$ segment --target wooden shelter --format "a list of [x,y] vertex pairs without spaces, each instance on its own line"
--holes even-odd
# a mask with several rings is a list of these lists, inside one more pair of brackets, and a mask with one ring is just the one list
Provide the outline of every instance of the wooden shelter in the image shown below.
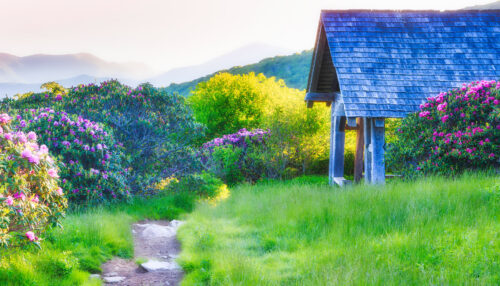
[[331,183],[342,185],[348,182],[344,178],[344,146],[346,129],[356,129],[358,138],[355,162],[355,182],[360,180],[364,169],[364,180],[369,183],[385,183],[384,151],[385,147],[385,118],[399,118],[419,110],[419,106],[428,98],[475,80],[500,80],[500,10],[438,11],[384,11],[346,10],[341,11],[322,11],[316,41],[305,100],[309,108],[316,102],[324,102],[331,107],[331,136],[329,177]]

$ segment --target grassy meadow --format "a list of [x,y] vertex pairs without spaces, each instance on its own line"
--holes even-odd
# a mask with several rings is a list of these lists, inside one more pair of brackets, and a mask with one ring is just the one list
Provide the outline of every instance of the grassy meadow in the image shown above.
[[182,285],[430,285],[500,285],[500,179],[494,176],[469,174],[456,179],[429,178],[414,182],[391,182],[384,186],[359,186],[343,189],[328,187],[324,178],[303,178],[286,182],[268,182],[253,186],[242,185],[232,190],[231,197],[218,205],[200,204],[189,217],[187,224],[179,230],[179,238],[184,248],[179,261],[187,273]]

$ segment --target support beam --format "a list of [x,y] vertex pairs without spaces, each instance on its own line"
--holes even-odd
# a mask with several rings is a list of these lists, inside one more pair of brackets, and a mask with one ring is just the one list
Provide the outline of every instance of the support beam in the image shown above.
[[372,164],[371,184],[384,184],[385,182],[385,126],[383,119],[372,119],[371,134],[371,139],[372,159],[371,166]]
[[343,185],[345,184],[344,173],[344,156],[345,134],[345,130],[346,118],[343,116],[336,116],[334,111],[334,107],[332,105],[332,118],[331,129],[330,152],[329,181],[330,185],[336,184]]
[[339,95],[341,93],[337,92],[322,93],[318,92],[307,92],[306,95],[305,99],[308,108],[311,108],[315,102],[324,102],[328,106],[332,105],[332,104]]
[[364,155],[364,170],[365,176],[364,174],[365,182],[366,184],[370,184],[372,179],[372,157],[370,149],[371,149],[371,133],[372,119],[370,118],[363,118],[364,132],[363,131],[364,137],[364,148],[365,146]]
[[359,183],[362,179],[363,167],[364,141],[363,119],[361,118],[357,118],[356,122],[358,127],[356,132],[357,136],[356,143],[356,149],[354,167],[354,181],[355,183]]
[[350,127],[357,127],[357,119],[354,117],[348,117],[347,120],[347,126]]

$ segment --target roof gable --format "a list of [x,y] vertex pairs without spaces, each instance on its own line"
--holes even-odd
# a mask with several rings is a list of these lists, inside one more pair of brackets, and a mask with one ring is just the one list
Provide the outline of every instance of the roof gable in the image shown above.
[[[478,80],[500,80],[500,10],[470,11],[358,11],[349,10],[345,11],[322,11],[308,88],[308,92],[330,92],[340,90],[346,117],[404,117],[407,113],[417,111],[420,103],[424,102],[426,98],[459,86],[463,83]],[[331,68],[323,66],[331,55]],[[331,86],[318,84],[322,81],[333,81]],[[336,75],[331,79],[332,71]],[[324,40],[325,46],[321,46]]]

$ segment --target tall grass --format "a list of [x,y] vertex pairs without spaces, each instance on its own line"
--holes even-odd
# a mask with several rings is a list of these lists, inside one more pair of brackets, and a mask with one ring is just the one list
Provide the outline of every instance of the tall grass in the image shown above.
[[183,194],[159,197],[151,199],[137,199],[131,204],[122,204],[75,211],[69,214],[63,221],[64,229],[54,229],[45,234],[41,250],[31,249],[0,250],[0,285],[99,285],[101,281],[88,279],[90,273],[99,273],[101,264],[114,256],[129,258],[133,257],[133,240],[130,227],[133,222],[144,219],[170,219],[177,218],[181,213],[192,210],[194,203],[194,197]]
[[274,182],[255,186],[240,186],[232,191],[232,197],[215,207],[207,204],[200,205],[191,215],[186,225],[180,229],[179,236],[182,244],[181,263],[187,272],[183,285],[204,283],[214,285],[389,285],[455,285],[459,284],[500,285],[500,185],[497,177],[469,174],[457,179],[430,178],[414,182],[393,182],[383,187],[359,186],[343,189],[329,187],[322,183],[309,183],[305,180],[282,184]]

